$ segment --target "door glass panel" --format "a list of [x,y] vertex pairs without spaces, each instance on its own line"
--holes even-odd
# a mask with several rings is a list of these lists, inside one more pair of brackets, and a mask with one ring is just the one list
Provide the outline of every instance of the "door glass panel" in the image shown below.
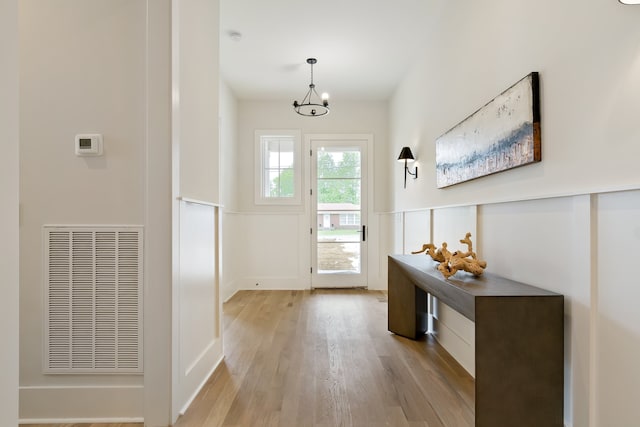
[[318,268],[319,274],[348,273],[356,274],[360,273],[360,243],[335,242],[326,241],[318,245]]
[[361,270],[361,242],[362,238],[361,207],[361,154],[359,148],[333,147],[324,147],[317,151],[317,230],[316,237],[318,274],[359,274]]

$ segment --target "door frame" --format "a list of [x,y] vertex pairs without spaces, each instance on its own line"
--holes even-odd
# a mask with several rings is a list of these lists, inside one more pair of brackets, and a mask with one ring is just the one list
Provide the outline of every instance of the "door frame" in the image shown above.
[[311,161],[311,150],[313,142],[320,141],[327,141],[328,143],[344,141],[348,144],[349,140],[355,143],[363,143],[366,150],[363,160],[366,161],[363,179],[366,179],[366,188],[363,197],[366,204],[363,208],[366,209],[366,216],[361,217],[362,224],[367,225],[366,233],[367,243],[364,247],[365,252],[361,254],[364,261],[361,267],[361,279],[357,282],[347,283],[346,287],[368,287],[369,273],[369,267],[370,263],[366,260],[370,259],[371,250],[369,246],[369,238],[370,230],[368,225],[372,223],[373,201],[374,188],[373,171],[374,160],[373,155],[373,134],[304,134],[304,141],[305,159],[306,172],[304,176],[305,200],[308,222],[308,229],[310,230],[307,247],[309,252],[309,285],[311,289],[318,287],[330,287],[325,285],[318,286],[314,286],[313,278],[314,276],[311,269],[314,263],[312,245],[315,244],[315,236],[311,235],[313,228],[312,219],[315,223],[312,213],[316,210],[311,207],[312,169],[314,166]]

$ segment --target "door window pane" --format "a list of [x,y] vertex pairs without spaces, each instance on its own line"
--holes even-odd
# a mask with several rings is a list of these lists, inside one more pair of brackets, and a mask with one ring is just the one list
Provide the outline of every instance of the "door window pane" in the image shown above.
[[360,243],[318,243],[318,274],[325,274],[348,273],[355,274],[360,273]]
[[317,256],[318,274],[359,274],[361,269],[361,222],[360,218],[361,200],[361,155],[358,148],[340,147],[325,147],[317,150],[317,220],[318,224],[317,241]]

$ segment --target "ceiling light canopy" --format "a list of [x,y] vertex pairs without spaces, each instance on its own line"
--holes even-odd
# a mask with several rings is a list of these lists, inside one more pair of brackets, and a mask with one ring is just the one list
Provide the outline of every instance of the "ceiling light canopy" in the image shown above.
[[309,88],[301,103],[294,99],[293,105],[296,112],[301,115],[311,117],[316,117],[323,116],[329,113],[329,104],[328,100],[329,96],[326,92],[319,96],[315,88],[315,85],[313,81],[313,66],[318,61],[314,58],[309,58],[305,61],[311,66],[311,76]]

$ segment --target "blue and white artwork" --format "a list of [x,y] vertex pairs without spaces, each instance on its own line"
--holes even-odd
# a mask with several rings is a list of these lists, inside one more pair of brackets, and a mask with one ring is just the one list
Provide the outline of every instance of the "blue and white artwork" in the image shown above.
[[436,164],[437,186],[441,188],[487,175],[539,161],[541,160],[540,119],[538,73],[533,72],[515,84],[436,140]]

